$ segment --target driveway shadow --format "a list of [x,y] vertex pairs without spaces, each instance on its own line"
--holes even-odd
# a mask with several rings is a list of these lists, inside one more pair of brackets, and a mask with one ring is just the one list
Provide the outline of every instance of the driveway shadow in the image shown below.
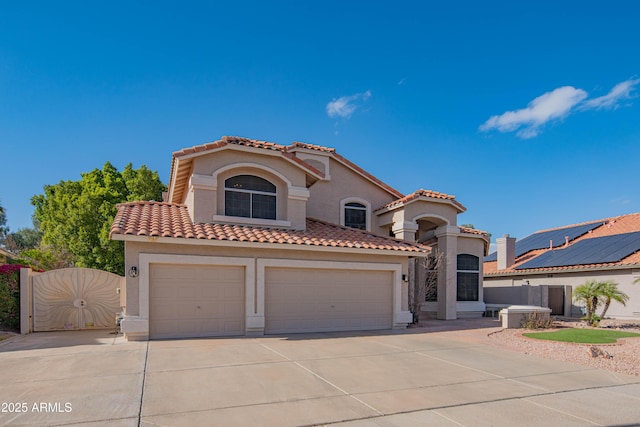
[[103,330],[63,331],[41,332],[37,332],[25,335],[19,335],[0,342],[0,353],[29,350],[42,349],[60,348],[80,346],[109,346],[113,345],[115,341],[125,341],[121,334],[116,335],[112,329],[106,329]]
[[474,318],[472,319],[438,320],[432,319],[420,320],[419,325],[411,325],[405,329],[385,330],[355,331],[327,332],[281,334],[265,335],[265,337],[278,337],[290,340],[325,339],[336,338],[377,336],[436,333],[454,331],[472,331],[476,330],[502,328],[500,321],[494,318]]

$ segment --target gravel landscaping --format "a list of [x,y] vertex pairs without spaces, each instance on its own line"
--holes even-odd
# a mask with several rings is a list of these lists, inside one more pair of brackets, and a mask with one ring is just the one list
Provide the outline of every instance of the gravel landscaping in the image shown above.
[[[520,352],[550,359],[575,363],[625,374],[640,376],[640,337],[618,339],[617,344],[580,344],[539,340],[522,336],[523,333],[532,332],[532,330],[520,329],[503,329],[503,330],[489,334],[489,340],[492,345]],[[640,322],[635,321],[603,320],[600,326],[613,328],[620,331],[640,333]],[[539,329],[534,332],[552,331],[561,328],[582,328],[589,327],[583,322],[572,320],[559,320],[554,323],[554,329]]]

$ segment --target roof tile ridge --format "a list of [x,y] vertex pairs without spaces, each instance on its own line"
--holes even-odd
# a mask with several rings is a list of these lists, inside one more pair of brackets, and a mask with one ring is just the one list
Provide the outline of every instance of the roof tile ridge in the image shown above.
[[336,149],[332,147],[325,146],[313,144],[297,141],[293,141],[290,145],[285,147],[286,151],[296,148],[303,148],[331,153],[335,153]]
[[[263,140],[254,139],[245,137],[237,136],[223,136],[224,141],[230,144],[244,145],[248,146],[252,146],[256,148],[271,149],[279,151],[285,151],[286,146],[275,142]],[[239,144],[235,141],[241,142],[243,144]]]
[[203,143],[205,144],[195,145],[190,147],[186,147],[173,152],[172,154],[172,158],[180,157],[202,151],[210,150],[216,148],[224,146],[228,144],[224,139],[224,135],[221,139],[215,141],[209,142]]
[[444,199],[445,200],[449,200],[453,203],[459,206],[462,210],[466,211],[466,209],[461,203],[456,200],[456,196],[449,194],[421,188],[413,192],[388,203],[374,210],[374,212],[387,208],[395,206],[412,201],[422,196],[427,197]]

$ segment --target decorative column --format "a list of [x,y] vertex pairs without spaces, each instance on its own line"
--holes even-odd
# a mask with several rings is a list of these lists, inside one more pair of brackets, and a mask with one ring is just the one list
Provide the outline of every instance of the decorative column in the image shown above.
[[395,222],[392,227],[392,231],[396,239],[401,239],[408,242],[415,242],[416,233],[418,230],[418,226],[417,222],[413,221],[405,221],[403,222]]
[[443,254],[444,258],[438,272],[438,281],[437,286],[438,290],[437,305],[437,318],[441,320],[453,320],[457,318],[457,240],[460,232],[458,227],[445,225],[440,227],[435,230],[435,235],[438,240],[438,247]]

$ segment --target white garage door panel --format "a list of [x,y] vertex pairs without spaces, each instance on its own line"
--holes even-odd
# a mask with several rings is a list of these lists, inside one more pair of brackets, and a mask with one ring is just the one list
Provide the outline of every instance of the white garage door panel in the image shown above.
[[393,273],[389,271],[360,271],[267,267],[265,275],[265,333],[284,333],[386,329],[391,328],[393,308],[392,303]]
[[239,335],[244,335],[244,267],[227,266],[177,265],[165,265],[155,264],[150,266],[150,338],[173,338]]

